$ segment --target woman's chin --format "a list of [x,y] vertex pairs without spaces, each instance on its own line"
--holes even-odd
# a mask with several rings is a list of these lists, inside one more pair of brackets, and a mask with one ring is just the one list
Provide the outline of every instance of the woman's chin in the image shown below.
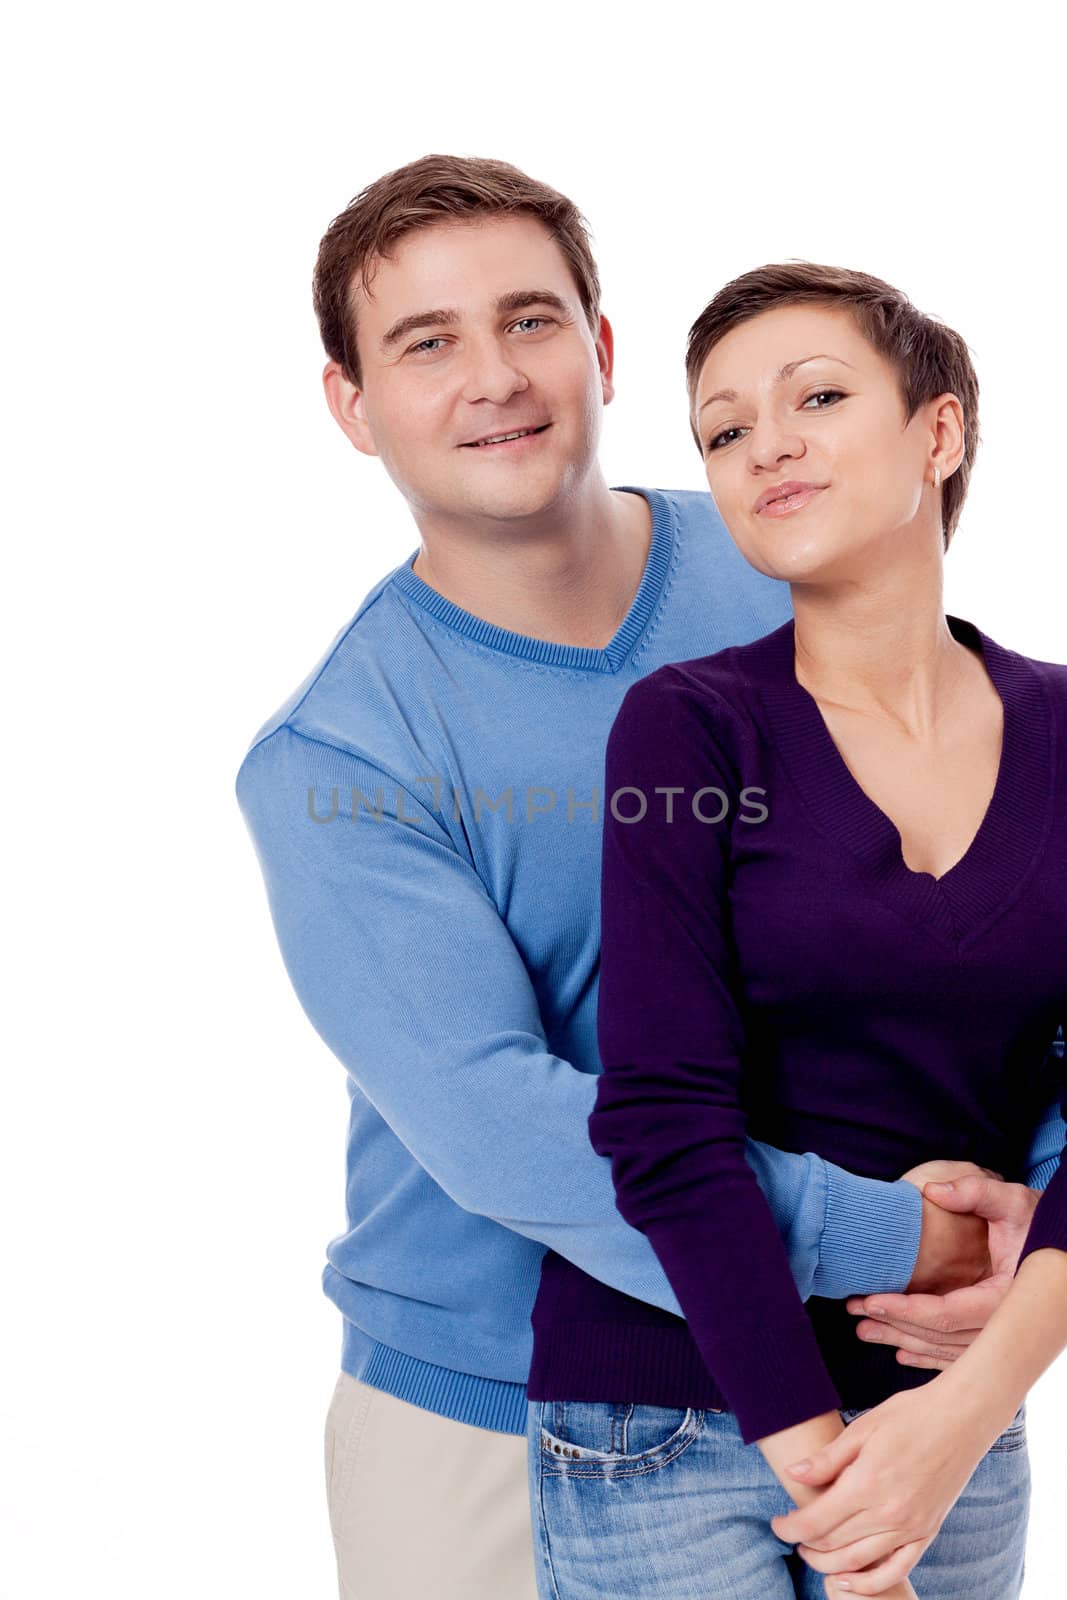
[[824,548],[807,546],[792,548],[780,547],[772,551],[753,552],[747,556],[749,563],[766,576],[792,583],[817,584],[828,582],[841,575],[842,564],[840,551],[832,554]]

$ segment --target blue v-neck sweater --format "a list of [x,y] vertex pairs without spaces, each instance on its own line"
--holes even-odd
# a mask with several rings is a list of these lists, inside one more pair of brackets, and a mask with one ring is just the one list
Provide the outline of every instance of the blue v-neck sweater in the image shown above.
[[[843,1299],[799,1295],[773,1216],[742,1154],[746,1134],[885,1180],[933,1156],[960,1156],[1019,1179],[1037,1108],[1064,1091],[1063,1063],[1046,1048],[1067,1012],[1067,667],[1036,661],[1000,645],[966,621],[948,617],[953,637],[981,655],[1004,704],[1003,748],[994,794],[970,848],[940,879],[906,867],[897,829],[852,777],[811,695],[796,681],[792,619],[754,643],[659,668],[627,691],[607,740],[598,1037],[603,1070],[588,1128],[594,1150],[610,1159],[620,1213],[649,1239],[675,1290],[686,1321],[624,1297],[556,1255],[546,1258],[533,1317],[535,1336],[529,1397],[732,1408],[746,1443],[837,1407],[864,1407],[937,1376],[934,1370],[901,1367],[891,1346],[861,1343]],[[1038,1203],[1021,1259],[1044,1245],[1067,1251],[1067,1175],[1061,1165]]]

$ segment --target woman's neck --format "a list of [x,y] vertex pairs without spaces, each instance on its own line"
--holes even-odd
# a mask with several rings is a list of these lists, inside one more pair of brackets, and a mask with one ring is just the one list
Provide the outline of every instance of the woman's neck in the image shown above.
[[976,671],[985,672],[980,658],[953,637],[945,617],[941,582],[929,584],[890,584],[868,588],[835,586],[833,590],[793,585],[796,673],[798,682],[821,703],[892,720],[919,734],[935,726]]

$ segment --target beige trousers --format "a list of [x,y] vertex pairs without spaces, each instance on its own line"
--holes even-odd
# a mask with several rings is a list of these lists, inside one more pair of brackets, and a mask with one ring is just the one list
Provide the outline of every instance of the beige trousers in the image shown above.
[[337,1559],[340,1600],[537,1600],[525,1437],[492,1431],[438,1415],[364,1383],[340,1371],[324,1424],[325,1470],[330,1522]]

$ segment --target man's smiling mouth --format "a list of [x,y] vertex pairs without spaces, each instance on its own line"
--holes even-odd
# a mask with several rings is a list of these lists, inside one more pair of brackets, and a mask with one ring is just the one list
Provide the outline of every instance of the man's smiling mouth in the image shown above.
[[537,427],[517,429],[502,433],[485,436],[481,439],[465,443],[463,448],[484,448],[501,444],[509,444],[521,439],[544,432],[551,424],[547,423]]

